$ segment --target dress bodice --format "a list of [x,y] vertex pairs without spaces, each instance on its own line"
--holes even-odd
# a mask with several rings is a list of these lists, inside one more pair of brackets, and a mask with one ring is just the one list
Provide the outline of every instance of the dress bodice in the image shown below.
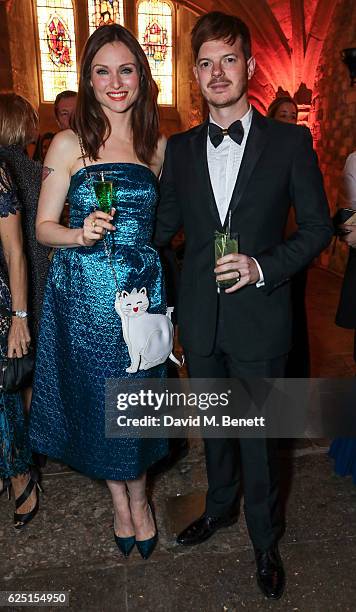
[[[140,242],[148,243],[152,238],[154,214],[158,195],[157,179],[154,173],[146,166],[134,163],[116,162],[118,163],[101,163],[88,166],[89,175],[94,179],[98,180],[101,172],[105,172],[105,180],[113,180],[113,206],[116,210],[113,223],[117,229],[111,237],[115,244],[134,244]],[[72,176],[68,196],[70,207],[70,228],[81,227],[85,218],[98,207],[92,181],[88,176],[85,168],[81,168]]]

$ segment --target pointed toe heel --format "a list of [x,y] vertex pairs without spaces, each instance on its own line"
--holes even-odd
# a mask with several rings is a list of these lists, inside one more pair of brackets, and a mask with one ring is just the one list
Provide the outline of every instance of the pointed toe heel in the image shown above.
[[155,516],[150,503],[149,502],[148,507],[149,511],[153,519],[155,528],[155,534],[150,538],[146,540],[142,540],[140,541],[136,540],[136,545],[139,552],[142,558],[146,560],[151,556],[157,544],[158,540],[158,533],[156,521]]
[[114,531],[114,536],[116,544],[120,551],[126,558],[129,556],[135,545],[136,539],[135,541],[135,536],[125,537],[121,537],[117,536]]
[[144,560],[147,560],[152,554],[157,544],[158,540],[158,535],[157,530],[155,534],[152,538],[146,540],[138,541],[136,539],[136,545],[139,552],[141,556]]

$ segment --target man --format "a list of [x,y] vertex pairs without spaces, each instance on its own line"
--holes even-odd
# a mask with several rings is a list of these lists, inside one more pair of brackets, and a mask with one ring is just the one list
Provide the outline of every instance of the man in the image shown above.
[[[60,131],[65,130],[70,128],[70,121],[75,111],[77,100],[77,92],[70,90],[65,90],[57,94],[54,104],[54,111],[59,129]],[[61,221],[63,225],[68,226],[69,222],[69,203],[66,201],[62,214]]]
[[[309,131],[305,128],[273,121],[260,115],[248,102],[247,85],[254,72],[255,61],[251,54],[250,34],[246,25],[236,17],[213,11],[201,17],[192,30],[192,44],[195,60],[194,74],[209,107],[210,119],[185,133],[174,135],[168,141],[161,183],[161,194],[156,233],[156,244],[166,244],[180,227],[184,226],[186,245],[181,281],[178,314],[180,340],[184,348],[190,376],[199,378],[254,377],[282,377],[290,344],[291,328],[289,278],[307,264],[329,243],[332,233],[327,203]],[[285,579],[277,544],[283,526],[278,513],[278,487],[274,446],[270,439],[205,439],[208,486],[205,513],[177,537],[181,545],[192,545],[204,541],[220,528],[237,521],[237,500],[240,481],[243,475],[246,521],[256,555],[258,584],[267,597],[278,598],[283,594]],[[222,231],[231,214],[231,232],[239,232],[241,253],[224,256],[214,265],[214,231]],[[284,230],[291,200],[295,206],[299,229],[285,241]],[[232,288],[217,293],[216,280],[234,279]],[[241,468],[236,457],[240,446]]]
[[57,95],[54,103],[54,110],[56,118],[60,131],[70,128],[70,120],[75,110],[77,99],[77,92],[69,90],[65,90]]

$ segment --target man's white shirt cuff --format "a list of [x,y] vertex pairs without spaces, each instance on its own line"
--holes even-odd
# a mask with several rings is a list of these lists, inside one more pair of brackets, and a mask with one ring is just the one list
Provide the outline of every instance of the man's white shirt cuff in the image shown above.
[[256,284],[256,287],[259,288],[264,286],[265,285],[263,273],[261,267],[258,262],[255,258],[251,257],[256,264],[259,274],[259,280]]

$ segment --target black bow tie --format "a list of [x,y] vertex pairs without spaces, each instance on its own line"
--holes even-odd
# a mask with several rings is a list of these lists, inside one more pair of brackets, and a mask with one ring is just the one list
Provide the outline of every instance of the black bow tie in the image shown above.
[[223,140],[225,135],[229,135],[231,139],[232,139],[240,145],[243,139],[244,133],[244,129],[240,120],[237,120],[230,125],[227,129],[224,129],[214,123],[209,123],[209,135],[211,142],[215,148],[219,146]]

